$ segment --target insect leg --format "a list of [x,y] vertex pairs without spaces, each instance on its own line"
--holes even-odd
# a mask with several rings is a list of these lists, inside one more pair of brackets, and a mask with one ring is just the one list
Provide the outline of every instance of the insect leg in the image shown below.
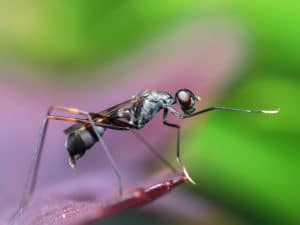
[[34,149],[28,174],[26,179],[25,184],[24,190],[22,194],[18,209],[12,217],[10,221],[10,224],[14,224],[13,223],[22,213],[29,203],[31,199],[35,189],[37,178],[40,162],[42,152],[45,139],[46,133],[48,126],[49,120],[57,120],[75,123],[90,123],[89,121],[68,117],[55,116],[51,115],[51,113],[53,109],[51,106],[48,110],[46,115],[42,123],[40,128],[40,132],[38,138],[37,143]]
[[167,126],[172,127],[177,129],[177,141],[176,150],[177,160],[180,165],[183,169],[183,171],[188,180],[193,184],[196,184],[194,180],[191,178],[186,169],[180,157],[180,126],[177,124],[169,123],[167,120],[168,109],[164,109],[163,114],[163,124]]
[[138,139],[147,147],[149,151],[150,151],[163,163],[168,167],[174,172],[176,172],[176,170],[169,161],[165,159],[154,146],[153,146],[140,134],[136,131],[135,130],[131,130],[131,131],[137,138]]
[[123,194],[123,190],[122,179],[120,171],[109,150],[102,137],[99,135],[98,137],[101,145],[102,145],[104,151],[108,159],[109,160],[112,167],[118,179],[119,193],[121,197]]
[[90,123],[93,129],[93,130],[101,144],[106,155],[116,175],[118,180],[119,190],[120,195],[122,196],[123,192],[122,179],[120,171],[111,154],[108,148],[103,139],[99,134],[96,129],[96,125],[91,116],[90,113],[74,108],[65,107],[61,106],[54,106],[53,109],[61,110],[64,111],[80,115],[84,115],[87,116],[88,120]]
[[36,179],[42,151],[42,147],[44,142],[46,132],[48,124],[48,116],[46,116],[46,117],[43,121],[41,126],[37,144],[33,153],[30,167],[28,175],[25,182],[25,186],[19,205],[19,207],[16,212],[12,217],[10,223],[11,224],[20,216],[30,201],[34,191],[36,183]]

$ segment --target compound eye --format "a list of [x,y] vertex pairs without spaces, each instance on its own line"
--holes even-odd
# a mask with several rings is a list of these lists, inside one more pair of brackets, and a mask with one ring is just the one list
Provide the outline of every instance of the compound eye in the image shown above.
[[184,89],[183,90],[179,90],[176,94],[176,98],[182,107],[187,109],[193,107],[195,103],[194,99],[194,95],[190,90]]
[[190,104],[191,96],[189,92],[185,91],[180,91],[176,94],[178,95],[176,96],[180,104],[183,105],[188,106]]

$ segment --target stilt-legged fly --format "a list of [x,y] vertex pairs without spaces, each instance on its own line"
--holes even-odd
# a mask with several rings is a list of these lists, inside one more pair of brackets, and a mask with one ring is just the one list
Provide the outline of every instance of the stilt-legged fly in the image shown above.
[[[273,114],[279,112],[279,110],[257,110],[241,109],[225,107],[211,107],[195,112],[195,103],[201,98],[188,89],[181,89],[176,92],[175,96],[163,91],[151,90],[143,90],[135,96],[128,100],[97,113],[83,111],[78,109],[60,106],[51,106],[48,111],[42,123],[41,128],[36,147],[33,154],[31,165],[20,204],[15,216],[20,215],[28,204],[34,192],[39,165],[48,123],[51,120],[55,120],[75,123],[64,131],[67,136],[65,147],[69,155],[69,164],[73,169],[76,165],[76,161],[84,155],[95,143],[99,141],[118,179],[119,189],[121,196],[123,192],[122,180],[120,172],[111,154],[102,137],[106,129],[129,130],[154,154],[165,164],[174,171],[176,171],[172,165],[160,155],[158,151],[142,136],[136,130],[143,128],[159,111],[163,110],[163,116],[162,121],[164,125],[177,129],[177,145],[176,150],[177,160],[183,171],[186,177],[191,183],[195,183],[189,175],[180,157],[180,125],[168,122],[167,118],[168,112],[181,119],[197,116],[203,113],[215,110],[221,110],[250,113],[262,113]],[[52,111],[62,111],[77,115],[83,116],[86,118],[69,117],[53,115]],[[179,104],[183,113],[179,112],[172,107],[176,104]]]

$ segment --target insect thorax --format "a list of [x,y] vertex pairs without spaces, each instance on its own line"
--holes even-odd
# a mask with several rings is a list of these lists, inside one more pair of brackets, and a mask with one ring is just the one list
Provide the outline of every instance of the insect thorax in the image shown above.
[[141,101],[139,101],[133,104],[130,110],[132,114],[131,122],[137,126],[141,128],[153,118],[154,118],[157,113],[163,108],[171,105],[175,103],[175,99],[169,94],[170,93],[153,90],[145,90],[141,92],[136,96],[141,98]]

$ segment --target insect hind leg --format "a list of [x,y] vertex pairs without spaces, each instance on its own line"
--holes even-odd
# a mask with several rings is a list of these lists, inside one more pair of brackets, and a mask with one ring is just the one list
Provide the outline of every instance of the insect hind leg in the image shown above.
[[123,194],[123,190],[122,179],[120,171],[109,150],[102,137],[97,130],[97,128],[93,119],[89,112],[82,111],[74,108],[70,108],[62,107],[61,106],[58,108],[66,111],[69,112],[76,114],[87,116],[88,120],[90,123],[94,132],[94,133],[97,137],[111,165],[118,180],[119,192],[120,196],[124,195]]
[[66,111],[75,114],[87,115],[84,112],[77,109],[58,106],[50,106],[46,114],[40,127],[40,130],[36,145],[35,146],[28,174],[25,182],[25,186],[22,194],[18,209],[16,211],[9,220],[9,225],[13,225],[15,222],[22,214],[30,202],[34,192],[36,184],[37,178],[41,157],[42,152],[49,121],[50,120],[56,120],[69,122],[74,123],[92,124],[90,117],[88,120],[69,117],[55,116],[50,114],[55,110]]
[[17,210],[10,219],[9,224],[14,224],[14,223],[19,216],[21,216],[25,208],[26,208],[30,201],[34,192],[36,184],[36,180],[38,172],[41,156],[45,138],[46,133],[50,117],[50,115],[53,109],[54,108],[50,107],[49,108],[40,128],[40,132],[39,134],[37,143],[34,150],[30,167],[25,183],[25,187],[22,194],[18,209]]

